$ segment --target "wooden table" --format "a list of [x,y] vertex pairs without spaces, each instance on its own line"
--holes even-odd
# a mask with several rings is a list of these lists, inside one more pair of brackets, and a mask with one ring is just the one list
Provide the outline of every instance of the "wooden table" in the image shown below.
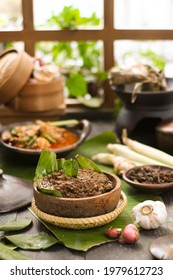
[[[165,203],[167,207],[168,212],[168,216],[167,223],[155,230],[143,231],[141,233],[140,239],[138,243],[130,245],[123,245],[116,242],[112,242],[91,248],[87,252],[79,251],[72,250],[67,248],[62,245],[58,244],[46,250],[40,251],[24,251],[28,256],[35,260],[99,260],[150,260],[154,259],[149,250],[149,246],[152,240],[158,237],[169,234],[173,234],[173,190],[162,195],[162,198]],[[32,227],[26,233],[36,233],[42,231],[48,232],[48,230],[30,213],[26,206],[26,208],[8,213],[0,214],[0,225],[5,224],[7,221],[19,219],[25,217],[31,218],[33,222]],[[90,137],[94,136],[108,130],[114,130],[115,121],[111,119],[105,120],[100,120],[92,121],[92,129]],[[27,170],[25,165],[25,172],[32,173],[34,168],[33,166],[28,165]],[[2,155],[5,156],[3,149],[3,147],[0,147],[0,169],[1,167],[1,161]],[[7,174],[12,174],[13,172],[12,168],[8,168],[6,165],[6,170],[3,171]],[[16,159],[12,155],[9,159],[15,165]]]

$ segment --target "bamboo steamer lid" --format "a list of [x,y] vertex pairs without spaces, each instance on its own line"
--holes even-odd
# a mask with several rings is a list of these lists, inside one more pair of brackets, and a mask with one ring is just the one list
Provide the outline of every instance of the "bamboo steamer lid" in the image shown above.
[[34,64],[33,58],[23,51],[19,52],[15,49],[8,49],[0,54],[0,104],[6,104],[16,96],[26,83],[28,80],[32,72],[33,68],[33,62]]

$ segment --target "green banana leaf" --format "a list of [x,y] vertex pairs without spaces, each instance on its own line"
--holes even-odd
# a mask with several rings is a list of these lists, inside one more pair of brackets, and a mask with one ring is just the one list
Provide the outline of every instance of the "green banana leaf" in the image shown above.
[[0,259],[3,260],[30,260],[30,258],[23,254],[17,251],[13,250],[8,246],[7,246],[2,243],[0,243]]
[[44,232],[41,232],[37,234],[19,234],[7,236],[4,236],[7,240],[14,244],[18,247],[22,249],[29,250],[37,250],[46,249],[50,247],[59,242],[55,237]]
[[90,229],[83,229],[79,230],[62,228],[49,223],[42,220],[35,215],[31,208],[29,208],[30,212],[49,230],[50,230],[63,245],[71,249],[82,251],[86,251],[94,246],[100,245],[104,243],[115,241],[105,235],[106,229],[113,227],[122,228],[126,225],[135,221],[132,215],[132,208],[137,204],[145,200],[149,199],[156,200],[160,200],[159,196],[153,196],[146,194],[139,193],[132,189],[124,182],[122,182],[122,189],[126,194],[128,198],[128,204],[122,213],[118,217],[108,224],[98,227]]
[[83,155],[84,156],[88,158],[90,158],[95,154],[100,152],[104,152],[108,151],[106,149],[107,144],[111,143],[115,143],[117,140],[115,133],[112,131],[107,131],[94,137],[84,142],[76,149],[68,154],[68,157],[72,157],[72,158],[77,154]]
[[32,222],[32,220],[28,218],[24,218],[16,221],[10,221],[5,224],[6,225],[1,225],[0,227],[0,231],[14,231],[21,230],[29,226]]
[[[147,195],[138,192],[122,181],[122,190],[126,193],[128,200],[128,204],[124,210],[115,220],[108,224],[103,226],[91,229],[87,229],[77,230],[61,228],[56,226],[40,220],[55,236],[62,243],[67,247],[75,250],[86,251],[94,246],[109,242],[113,241],[104,234],[105,230],[112,226],[113,227],[124,227],[125,225],[134,221],[131,211],[133,207],[138,203],[147,199],[160,200],[160,197],[151,195]],[[116,143],[116,134],[112,131],[107,131],[103,133],[82,143],[78,148],[68,154],[67,154],[66,158],[73,158],[77,153],[91,159],[94,154],[101,152],[106,152],[106,147],[108,143]],[[0,168],[5,169],[7,174],[18,176],[28,180],[32,181],[34,177],[36,167],[25,166],[21,161],[16,161],[15,166],[6,153],[2,151],[1,157]],[[113,168],[103,165],[99,165],[100,169],[104,171],[114,172]],[[28,209],[34,214],[35,215],[32,211],[32,209]]]
[[11,243],[6,243],[3,235],[3,241],[1,242],[0,243],[3,245],[7,246],[9,249],[14,250],[18,248],[17,246]]
[[[91,248],[107,242],[112,242],[113,240],[105,235],[105,230],[111,227],[123,228],[126,224],[135,222],[132,214],[132,208],[137,204],[145,200],[149,199],[156,200],[160,200],[160,197],[141,193],[132,188],[126,183],[122,179],[122,188],[123,192],[127,195],[128,200],[128,204],[122,213],[113,221],[106,225],[90,229],[84,229],[80,230],[68,229],[62,228],[49,223],[45,222],[37,217],[38,220],[57,237],[59,241],[67,247],[71,249],[82,251],[86,251]],[[86,141],[82,144],[75,150],[69,153],[67,157],[74,157],[77,153],[91,159],[94,154],[101,152],[106,152],[106,147],[108,143],[116,143],[116,135],[111,131],[107,131],[99,135]],[[99,165],[100,169],[104,171],[108,171],[114,173],[113,167],[103,165]],[[29,211],[35,215],[30,207]]]

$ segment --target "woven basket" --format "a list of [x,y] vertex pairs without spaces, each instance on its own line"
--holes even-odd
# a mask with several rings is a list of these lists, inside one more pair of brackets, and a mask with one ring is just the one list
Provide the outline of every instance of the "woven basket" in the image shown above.
[[121,196],[119,202],[117,206],[113,211],[103,215],[93,217],[85,218],[68,218],[60,217],[48,214],[42,211],[36,206],[35,201],[33,198],[32,204],[32,208],[35,214],[42,220],[61,227],[75,229],[81,229],[92,228],[100,226],[107,224],[113,220],[123,211],[127,204],[127,198],[124,192],[121,192]]

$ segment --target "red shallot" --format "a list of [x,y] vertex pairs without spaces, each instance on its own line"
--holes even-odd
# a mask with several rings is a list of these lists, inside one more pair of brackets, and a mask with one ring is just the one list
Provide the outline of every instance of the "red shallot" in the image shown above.
[[119,242],[122,243],[136,243],[139,239],[140,236],[138,228],[133,224],[129,224],[127,225],[126,225],[121,234],[119,238]]
[[115,239],[121,234],[122,230],[121,228],[115,228],[109,227],[111,228],[108,228],[105,232],[106,235],[111,238]]

